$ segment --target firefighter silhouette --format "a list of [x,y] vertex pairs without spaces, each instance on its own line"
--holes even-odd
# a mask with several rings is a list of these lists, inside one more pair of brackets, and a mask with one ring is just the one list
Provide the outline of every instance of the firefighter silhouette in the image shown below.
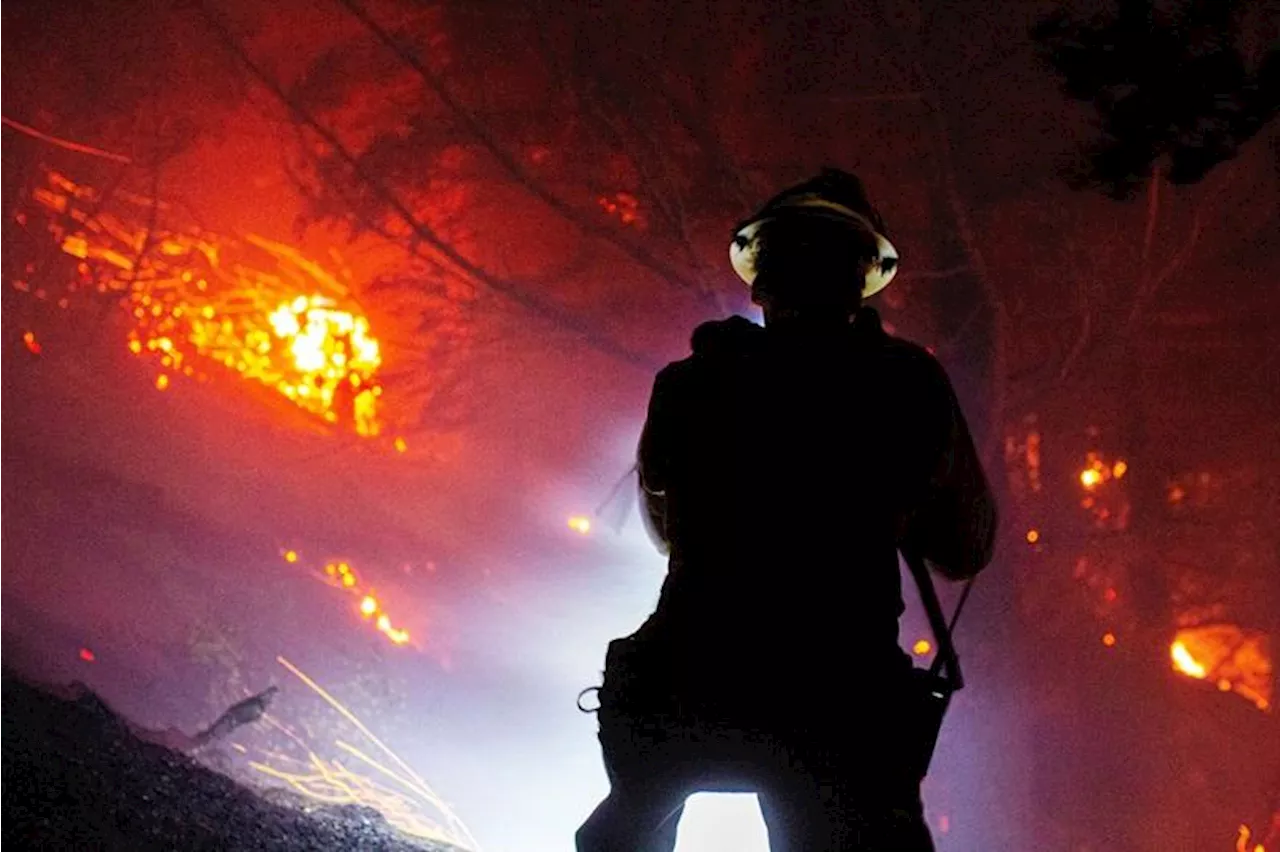
[[729,259],[765,313],[763,328],[737,316],[704,324],[693,333],[691,355],[662,369],[655,382],[637,455],[646,519],[670,564],[655,611],[633,635],[610,642],[600,694],[599,737],[612,791],[576,833],[579,852],[670,852],[685,797],[698,790],[757,791],[773,852],[933,849],[920,798],[920,773],[907,761],[919,708],[910,660],[897,643],[903,603],[896,550],[909,548],[950,579],[971,577],[990,561],[996,522],[992,498],[950,381],[926,350],[889,335],[863,299],[890,284],[899,258],[856,176],[826,169],[819,176],[778,195],[734,232]]

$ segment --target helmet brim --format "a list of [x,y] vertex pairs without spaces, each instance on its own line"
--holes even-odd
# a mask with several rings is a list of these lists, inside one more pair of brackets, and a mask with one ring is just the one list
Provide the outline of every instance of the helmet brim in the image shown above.
[[[811,202],[793,205],[802,208],[826,208],[812,212],[824,212],[835,209],[843,218],[851,219],[871,233],[875,239],[878,256],[870,263],[865,271],[861,297],[865,299],[881,291],[891,283],[898,270],[899,256],[895,247],[867,218],[847,208],[827,202],[818,203]],[[753,286],[758,274],[757,265],[760,245],[759,240],[761,232],[765,225],[776,217],[770,216],[750,221],[740,227],[729,246],[730,262],[736,274],[749,286]]]

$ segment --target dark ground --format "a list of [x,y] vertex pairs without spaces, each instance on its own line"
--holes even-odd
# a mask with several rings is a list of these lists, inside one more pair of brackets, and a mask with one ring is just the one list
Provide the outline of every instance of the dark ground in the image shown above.
[[7,671],[3,674],[2,756],[3,844],[12,850],[281,850],[384,850],[390,852],[454,852],[447,846],[407,841],[374,812],[360,808],[329,808],[308,813],[266,800],[256,792],[202,766],[186,756],[138,739],[122,719],[88,690],[67,690],[70,699],[33,686]]

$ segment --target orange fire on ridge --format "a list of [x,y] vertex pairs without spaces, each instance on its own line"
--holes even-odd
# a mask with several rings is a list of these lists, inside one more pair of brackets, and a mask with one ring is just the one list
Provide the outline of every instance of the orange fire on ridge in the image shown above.
[[318,264],[288,246],[250,234],[235,240],[200,230],[164,230],[154,226],[159,212],[170,209],[161,202],[116,192],[112,212],[130,203],[130,215],[105,211],[105,200],[92,188],[79,186],[60,174],[49,173],[48,187],[34,191],[33,199],[52,215],[48,229],[65,253],[79,259],[80,280],[69,287],[120,295],[133,321],[127,345],[134,354],[154,357],[161,369],[155,384],[160,391],[171,387],[171,375],[204,378],[221,368],[267,386],[313,416],[371,438],[382,431],[378,410],[382,388],[376,376],[382,362],[381,344],[347,288]]

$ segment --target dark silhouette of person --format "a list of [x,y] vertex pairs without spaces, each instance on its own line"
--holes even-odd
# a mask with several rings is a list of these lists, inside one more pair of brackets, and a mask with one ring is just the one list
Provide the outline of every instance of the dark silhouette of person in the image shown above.
[[600,740],[612,791],[577,832],[578,852],[671,852],[683,802],[693,791],[757,791],[773,852],[933,849],[918,789],[924,773],[908,760],[918,705],[910,658],[899,646],[898,621],[904,609],[897,550],[911,550],[948,579],[971,578],[990,561],[996,523],[994,502],[946,372],[925,349],[888,335],[863,299],[887,285],[897,268],[898,256],[856,176],[830,169],[772,199],[735,232],[730,258],[764,312],[763,328],[739,316],[703,324],[692,334],[692,356],[666,366],[656,379],[639,448],[638,470],[649,528],[671,559],[656,609],[636,633],[610,643],[599,700]]

